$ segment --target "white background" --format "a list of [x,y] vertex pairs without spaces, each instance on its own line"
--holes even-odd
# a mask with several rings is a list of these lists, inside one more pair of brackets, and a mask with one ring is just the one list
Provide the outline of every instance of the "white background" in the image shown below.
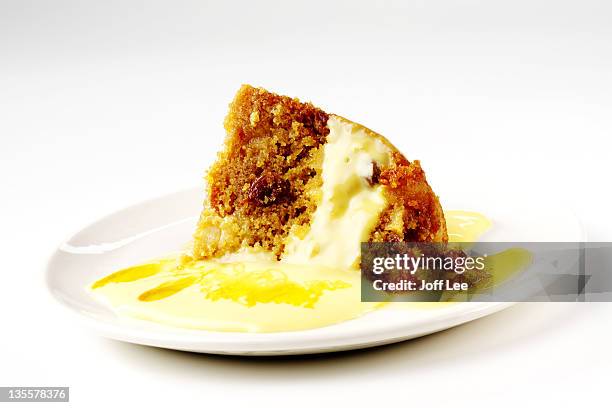
[[352,1],[264,2],[0,1],[0,176],[1,180],[0,385],[70,386],[72,404],[79,406],[147,405],[250,406],[353,404],[412,406],[498,406],[606,404],[612,360],[612,304],[524,304],[458,328],[394,346],[345,354],[291,359],[242,359],[188,354],[125,344],[100,338],[77,325],[45,291],[43,273],[47,258],[66,237],[100,216],[146,198],[197,185],[223,139],[222,121],[230,99],[242,82],[312,101],[327,110],[354,119],[386,135],[411,158],[420,158],[432,185],[444,203],[444,186],[463,182],[469,188],[485,189],[488,183],[502,183],[529,202],[532,190],[555,197],[560,206],[572,208],[585,226],[590,240],[611,241],[609,140],[612,127],[612,3],[604,1]]

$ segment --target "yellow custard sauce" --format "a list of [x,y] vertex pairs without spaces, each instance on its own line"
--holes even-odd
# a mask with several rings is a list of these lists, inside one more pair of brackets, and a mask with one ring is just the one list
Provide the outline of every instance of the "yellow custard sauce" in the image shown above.
[[[360,271],[353,269],[339,269],[316,265],[298,265],[275,261],[251,259],[247,261],[198,261],[180,262],[180,255],[173,256],[121,270],[99,280],[91,286],[92,293],[115,310],[118,315],[179,327],[220,331],[259,332],[273,332],[311,329],[350,320],[387,304],[360,302]],[[450,241],[458,242],[474,241],[491,227],[491,221],[481,214],[464,211],[449,211],[445,214]],[[497,261],[497,267],[505,278],[523,267],[526,261],[524,254],[504,253],[491,256],[491,263]],[[423,303],[405,303],[407,307],[423,307]]]
[[158,261],[129,268],[115,273],[95,283],[92,288],[96,294],[104,298],[119,314],[180,327],[224,331],[265,332],[300,330],[324,326],[350,319],[376,308],[376,304],[360,302],[360,276],[358,272],[302,265],[283,264],[279,262],[243,262],[221,263],[213,261],[194,261],[178,267],[180,254]]
[[485,216],[479,213],[470,211],[462,211],[456,210],[454,211],[446,211],[445,216],[447,227],[447,231],[450,242],[476,242],[480,237],[483,234],[493,226],[492,221]]

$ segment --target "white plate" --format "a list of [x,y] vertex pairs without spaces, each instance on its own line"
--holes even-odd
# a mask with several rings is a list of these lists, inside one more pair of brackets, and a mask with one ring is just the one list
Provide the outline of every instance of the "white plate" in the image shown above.
[[[108,308],[90,297],[85,288],[95,280],[121,268],[148,260],[181,248],[190,240],[202,202],[200,188],[168,195],[132,206],[103,218],[82,230],[60,246],[49,262],[47,272],[47,284],[54,296],[103,336],[123,341],[159,347],[205,353],[247,355],[279,355],[317,353],[362,348],[402,341],[449,328],[493,313],[511,305],[507,303],[464,303],[438,308],[406,310],[379,310],[353,320],[313,330],[275,333],[236,333],[181,329],[138,320],[120,318]],[[581,226],[571,212],[559,207],[559,202],[541,197],[536,200],[531,197],[527,207],[516,194],[489,193],[480,197],[470,194],[470,200],[455,203],[445,202],[445,208],[454,209],[479,210],[492,218],[496,226],[484,238],[489,241],[580,241],[584,238]]]

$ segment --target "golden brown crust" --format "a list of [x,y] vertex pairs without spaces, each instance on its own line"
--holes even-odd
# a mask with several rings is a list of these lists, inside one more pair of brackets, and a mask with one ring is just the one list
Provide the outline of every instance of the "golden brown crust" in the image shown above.
[[438,199],[427,182],[419,161],[409,162],[400,152],[396,151],[393,154],[392,166],[378,171],[377,181],[385,187],[384,191],[388,199],[389,204],[381,216],[378,224],[371,235],[370,240],[375,242],[379,241],[436,242],[447,242],[448,239],[443,211]]

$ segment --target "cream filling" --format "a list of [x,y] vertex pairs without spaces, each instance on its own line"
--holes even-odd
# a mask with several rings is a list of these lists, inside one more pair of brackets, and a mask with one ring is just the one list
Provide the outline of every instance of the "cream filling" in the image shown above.
[[307,264],[350,269],[357,268],[360,254],[360,244],[368,238],[386,204],[381,185],[371,186],[367,180],[373,174],[373,162],[377,162],[380,166],[387,166],[390,161],[391,149],[361,126],[336,116],[330,116],[327,124],[330,130],[323,152],[321,201],[314,213],[310,227],[307,231],[302,227],[294,227],[287,238],[285,249],[281,258],[283,262],[293,264]]

